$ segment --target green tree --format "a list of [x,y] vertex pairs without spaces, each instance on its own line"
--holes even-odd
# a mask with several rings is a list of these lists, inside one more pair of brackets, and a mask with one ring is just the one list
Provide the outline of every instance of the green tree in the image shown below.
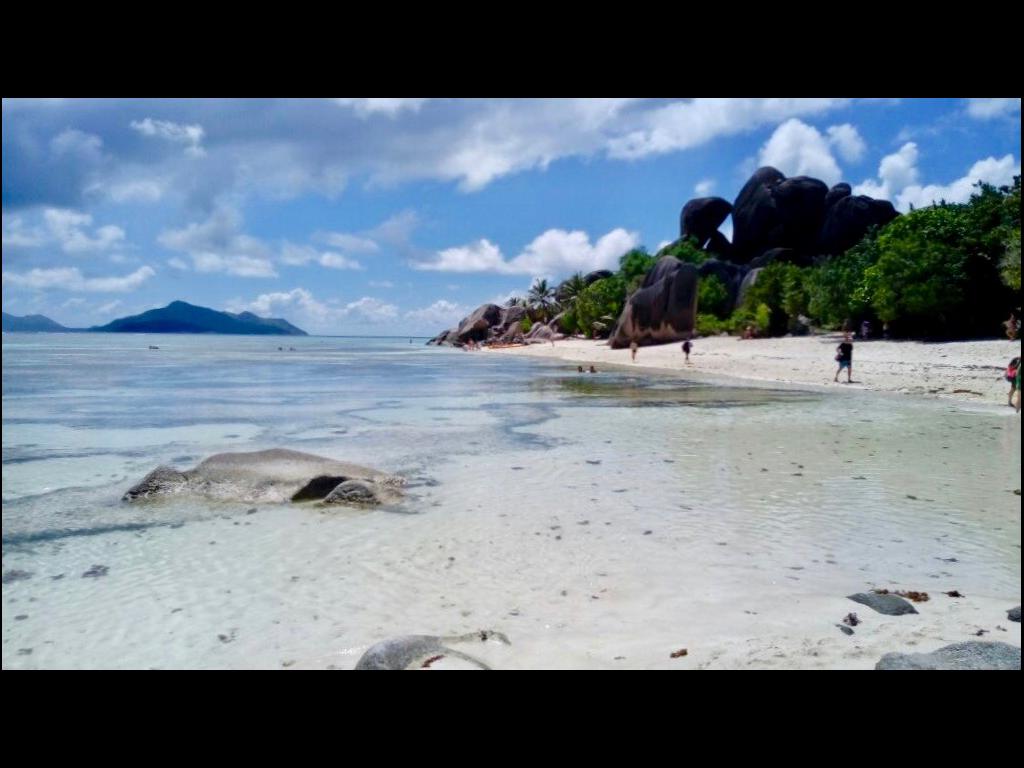
[[577,330],[589,338],[606,336],[610,334],[623,309],[625,298],[625,292],[621,273],[611,277],[595,281],[582,292],[575,306]]
[[700,279],[698,291],[698,312],[709,314],[719,319],[725,319],[732,308],[729,292],[724,283],[716,275],[709,275]]
[[547,279],[537,279],[529,290],[527,300],[527,305],[530,310],[536,313],[539,318],[545,321],[550,318],[552,310],[557,306],[553,290],[548,284]]
[[684,262],[699,265],[711,257],[709,253],[700,249],[695,238],[688,238],[676,242],[659,252],[661,257],[668,256],[672,256]]

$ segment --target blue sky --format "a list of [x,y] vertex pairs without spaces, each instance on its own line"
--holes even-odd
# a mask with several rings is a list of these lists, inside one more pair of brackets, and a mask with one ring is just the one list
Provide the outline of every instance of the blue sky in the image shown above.
[[692,197],[715,195],[732,201],[751,171],[772,164],[786,174],[849,182],[856,192],[889,199],[902,211],[938,200],[963,201],[979,178],[1001,186],[1021,172],[1020,98],[999,99],[469,99],[133,100],[9,99],[3,101],[3,310],[16,315],[41,313],[72,327],[99,324],[179,299],[214,308],[284,317],[313,333],[365,335],[435,335],[482,303],[524,293],[536,276],[560,281],[574,272],[612,267],[628,248],[642,244],[652,251],[677,237],[679,209]]

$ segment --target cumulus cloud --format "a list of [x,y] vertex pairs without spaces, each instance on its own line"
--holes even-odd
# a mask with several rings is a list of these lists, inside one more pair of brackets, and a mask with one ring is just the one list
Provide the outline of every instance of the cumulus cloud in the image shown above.
[[[378,186],[426,179],[454,183],[464,192],[474,192],[508,175],[546,167],[563,158],[603,156],[627,160],[690,149],[722,136],[738,134],[799,116],[822,114],[848,104],[844,99],[697,99],[671,102],[645,99],[449,99],[428,103],[418,99],[340,100],[260,100],[206,100],[97,102],[77,99],[57,106],[25,105],[4,112],[4,208],[42,204],[66,207],[77,205],[85,188],[109,192],[112,199],[141,202],[156,198],[157,186],[141,181],[159,179],[161,196],[178,195],[206,213],[227,201],[254,194],[287,199],[307,193],[337,195],[353,177]],[[181,163],[180,153],[151,151],[157,143],[206,156],[204,163]],[[71,128],[55,136],[56,125],[88,124],[90,133]],[[124,140],[124,125],[147,142]],[[216,135],[206,135],[203,125],[216,124]]]
[[297,245],[287,242],[282,247],[280,259],[283,263],[293,266],[298,266],[315,263],[327,268],[343,270],[359,270],[363,269],[362,265],[357,261],[335,252],[326,251],[321,252],[309,246]]
[[399,307],[372,297],[364,297],[341,306],[332,306],[317,300],[309,290],[299,287],[288,291],[262,294],[249,303],[238,299],[228,302],[228,309],[233,312],[250,311],[260,315],[285,314],[294,322],[306,323],[317,330],[336,330],[340,323],[353,323],[359,325],[377,325],[393,321],[399,317]]
[[998,186],[1011,185],[1014,176],[1021,174],[1021,165],[1013,156],[1008,154],[1001,158],[988,157],[973,164],[966,175],[946,185],[932,184],[923,186],[914,184],[906,187],[896,196],[896,208],[902,211],[908,211],[912,205],[917,208],[924,207],[943,200],[950,203],[966,203],[975,190],[974,185],[979,181]]
[[339,98],[332,101],[342,106],[353,108],[358,115],[365,117],[375,114],[383,114],[393,117],[403,111],[417,112],[430,99],[422,98]]
[[441,327],[454,327],[461,319],[469,314],[472,308],[442,299],[426,307],[406,312],[405,317],[423,327],[434,329]]
[[186,125],[164,120],[155,120],[148,117],[140,121],[132,121],[129,126],[144,136],[159,138],[169,142],[187,145],[185,150],[186,154],[197,157],[203,156],[205,152],[201,145],[205,132],[201,125],[197,124]]
[[703,179],[696,184],[694,188],[695,194],[699,197],[706,197],[711,193],[716,183],[714,179]]
[[143,179],[139,180],[130,180],[111,184],[105,191],[115,203],[134,203],[139,202],[150,203],[159,201],[163,197],[164,191],[163,186],[155,180]]
[[640,243],[639,234],[618,228],[608,233],[592,244],[586,232],[550,229],[540,235],[527,245],[521,253],[508,261],[504,258],[499,247],[485,238],[464,246],[441,250],[430,260],[413,262],[413,267],[420,270],[451,272],[491,272],[501,274],[523,274],[538,277],[558,277],[579,271],[584,272],[617,267],[619,257]]
[[182,228],[166,230],[156,238],[160,244],[170,250],[183,252],[189,255],[197,272],[223,272],[242,277],[273,277],[277,275],[273,265],[271,249],[258,239],[241,232],[242,217],[234,209],[220,208],[212,213],[205,221],[191,223]]
[[2,245],[4,249],[19,247],[38,247],[45,243],[47,238],[46,234],[38,228],[28,228],[20,216],[9,215],[5,213],[2,217]]
[[607,143],[608,156],[615,158],[633,159],[696,147],[719,136],[734,135],[802,115],[818,114],[845,106],[849,103],[849,99],[694,99],[689,101],[674,103],[646,112],[641,119],[642,127],[624,135],[611,137]]
[[773,166],[788,176],[808,175],[820,179],[831,186],[841,180],[841,171],[832,154],[830,142],[815,128],[793,117],[780,125],[761,149],[759,156],[759,164]]
[[1021,111],[1021,98],[974,98],[967,100],[967,114],[974,119],[983,120],[990,120],[1006,116],[1019,115]]
[[907,142],[895,153],[885,156],[880,163],[878,173],[878,180],[868,179],[853,189],[853,195],[866,195],[879,199],[887,199],[892,200],[896,194],[908,186],[916,184],[919,173],[916,166],[919,158],[919,151],[915,142]]
[[831,126],[826,131],[829,143],[835,146],[843,160],[853,163],[859,162],[867,150],[867,146],[854,125],[846,124]]
[[136,289],[156,273],[150,266],[143,266],[131,274],[119,277],[84,277],[78,268],[33,269],[24,273],[2,271],[3,284],[39,290],[62,290],[74,292],[128,292]]
[[107,250],[123,241],[126,233],[119,227],[108,225],[97,228],[91,237],[84,229],[92,225],[93,219],[91,215],[65,209],[47,209],[44,213],[44,220],[52,236],[59,244],[62,250],[68,253],[74,253]]
[[317,234],[317,239],[327,244],[355,253],[373,253],[379,251],[379,244],[370,238],[347,233],[337,232],[325,232]]
[[114,300],[98,307],[95,311],[99,314],[110,314],[117,308],[122,305],[121,300]]

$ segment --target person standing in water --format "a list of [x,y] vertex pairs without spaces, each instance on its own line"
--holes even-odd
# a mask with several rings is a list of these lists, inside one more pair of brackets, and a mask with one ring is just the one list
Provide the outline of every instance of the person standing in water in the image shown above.
[[850,338],[850,334],[846,333],[843,341],[837,347],[837,353],[835,359],[838,363],[838,368],[834,378],[834,382],[838,382],[838,377],[841,371],[845,368],[848,376],[847,383],[852,383],[852,362],[853,344]]
[[631,360],[635,363],[638,346],[637,342],[633,341],[630,345]]
[[689,356],[692,349],[691,341],[688,338],[682,345],[682,350],[684,354],[685,358],[685,363],[689,364],[690,362]]

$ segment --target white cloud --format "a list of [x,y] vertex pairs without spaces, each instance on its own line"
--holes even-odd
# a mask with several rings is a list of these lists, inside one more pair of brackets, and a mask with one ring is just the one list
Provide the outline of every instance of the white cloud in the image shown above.
[[895,206],[902,211],[908,211],[911,205],[917,208],[924,207],[943,200],[950,203],[966,203],[975,190],[974,185],[981,181],[997,186],[1011,185],[1015,175],[1021,175],[1021,166],[1011,153],[999,159],[989,157],[974,163],[966,175],[946,185],[933,184],[922,186],[916,184],[905,187],[897,197]]
[[2,245],[4,249],[15,247],[37,247],[43,245],[46,240],[46,234],[37,228],[28,229],[20,216],[15,216],[4,213],[2,217]]
[[172,257],[166,261],[167,265],[173,268],[182,271],[188,271],[189,267],[187,263],[183,260],[178,257]]
[[393,117],[405,110],[416,112],[430,99],[424,98],[339,98],[332,101],[342,106],[353,108],[360,117],[365,117],[375,114],[383,114]]
[[371,280],[368,284],[372,287],[389,289],[394,287],[394,283],[390,281],[386,280],[378,281]]
[[773,166],[787,176],[810,176],[820,179],[830,186],[841,180],[841,171],[831,153],[830,144],[817,129],[804,123],[798,119],[792,118],[780,125],[761,149],[759,157],[759,164]]
[[327,268],[346,270],[363,270],[362,264],[355,260],[334,252],[320,252],[310,246],[296,245],[286,241],[281,250],[281,262],[293,266],[300,266],[313,262]]
[[371,253],[379,251],[379,245],[374,240],[369,238],[351,234],[338,232],[326,232],[317,234],[316,239],[329,245],[331,245],[353,253]]
[[382,324],[399,318],[399,311],[396,306],[371,297],[365,297],[340,307],[333,307],[319,301],[306,288],[295,288],[290,291],[261,294],[253,301],[247,302],[237,299],[228,303],[228,309],[233,312],[250,311],[259,315],[284,314],[293,322],[306,323],[318,330],[331,330],[344,320],[362,325]]
[[981,120],[989,120],[1015,114],[1019,115],[1021,111],[1021,98],[974,98],[968,100],[967,113],[970,117]]
[[347,304],[341,312],[344,317],[352,319],[358,322],[371,324],[391,321],[398,317],[398,310],[396,306],[371,297],[364,297],[356,301]]
[[99,307],[95,310],[97,314],[108,314],[114,311],[118,307],[122,305],[122,302],[119,300],[115,300],[110,302],[106,303]]
[[849,99],[695,99],[685,102],[676,102],[644,113],[641,119],[642,127],[625,134],[612,137],[606,144],[610,158],[635,159],[657,154],[693,148],[720,136],[739,134],[801,115],[817,114],[848,105]]
[[272,250],[258,239],[241,233],[241,216],[234,210],[227,208],[218,208],[205,221],[192,223],[180,229],[163,231],[156,240],[166,248],[187,253],[192,259],[194,268],[197,272],[223,272],[242,277],[273,277],[277,275],[272,262]]
[[505,260],[499,247],[485,238],[465,246],[451,248],[438,252],[432,260],[413,263],[413,267],[420,270],[451,272],[493,272],[501,274],[524,274],[536,277],[557,277],[579,271],[584,272],[617,267],[619,257],[640,243],[638,234],[618,228],[608,233],[592,245],[586,232],[549,229],[536,238],[519,254],[509,261]]
[[435,329],[439,327],[452,327],[471,312],[471,308],[442,299],[426,307],[406,312],[404,316],[422,326]]
[[878,173],[878,180],[868,179],[853,189],[854,195],[866,195],[878,199],[893,200],[898,193],[908,186],[916,184],[919,173],[916,166],[919,156],[917,145],[913,142],[907,142],[895,153],[885,156],[880,163]]
[[434,260],[427,262],[414,262],[412,266],[416,269],[423,270],[449,272],[491,272],[508,273],[507,266],[498,247],[485,238],[465,246],[449,248],[438,252]]
[[102,159],[102,139],[98,136],[75,129],[66,129],[50,140],[50,150],[56,157],[67,156],[74,156],[88,161],[97,162]]
[[695,185],[694,190],[695,194],[699,197],[705,197],[709,195],[717,182],[713,179],[705,179],[700,181]]
[[148,117],[140,121],[131,121],[130,127],[146,137],[156,137],[170,142],[188,145],[185,150],[186,154],[198,157],[205,155],[205,150],[200,146],[205,132],[201,125],[195,124],[188,125],[161,120],[154,120]]
[[103,277],[87,278],[83,276],[78,268],[33,269],[26,273],[2,272],[3,284],[40,290],[56,289],[77,292],[128,292],[136,289],[148,279],[156,274],[150,266],[143,266],[131,274],[120,277]]
[[106,192],[115,203],[133,203],[138,202],[149,203],[159,201],[163,195],[163,186],[155,180],[133,180],[111,184]]
[[868,148],[854,125],[848,123],[829,127],[826,132],[828,136],[829,143],[836,147],[843,160],[853,163],[859,162]]
[[124,240],[125,233],[120,227],[108,225],[97,228],[91,238],[83,229],[92,225],[92,216],[67,209],[50,209],[44,210],[44,220],[53,238],[57,240],[62,250],[68,253],[108,250]]

